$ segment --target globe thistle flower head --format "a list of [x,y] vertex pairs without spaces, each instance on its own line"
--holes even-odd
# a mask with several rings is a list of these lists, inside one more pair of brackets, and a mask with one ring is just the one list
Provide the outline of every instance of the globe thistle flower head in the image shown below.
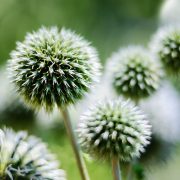
[[53,155],[49,153],[47,149],[45,144],[43,143],[37,138],[33,136],[27,136],[26,132],[20,132],[16,133],[10,129],[4,129],[0,131],[0,179],[8,180],[9,179],[19,179],[26,180],[31,179],[42,180],[46,179],[51,180],[66,180],[65,176],[64,171],[58,168],[58,164]]
[[27,34],[23,42],[18,42],[16,49],[11,54],[11,58],[9,61],[9,69],[12,80],[16,86],[18,91],[23,97],[27,103],[37,108],[42,106],[51,111],[55,104],[61,107],[76,102],[76,100],[81,99],[89,89],[92,82],[96,81],[99,74],[100,65],[99,64],[96,50],[84,39],[70,30],[62,29],[59,31],[57,27],[47,28],[43,27],[36,32]]
[[112,71],[112,80],[113,86],[117,93],[134,100],[139,100],[146,97],[150,96],[153,92],[157,90],[159,86],[161,77],[162,76],[162,72],[158,62],[157,62],[151,54],[149,54],[147,50],[139,46],[130,46],[127,48],[121,49],[110,58],[111,63],[109,67],[109,71]]
[[178,25],[174,25],[165,27],[159,29],[157,33],[153,36],[152,41],[150,44],[150,46],[152,50],[158,57],[161,61],[167,73],[174,74],[178,74],[180,71],[180,26]]
[[138,107],[134,106],[134,104],[129,101],[123,101],[119,99],[115,101],[100,102],[102,103],[97,104],[93,107],[87,112],[83,115],[80,123],[78,129],[79,136],[81,145],[84,150],[91,155],[101,159],[101,158],[108,159],[114,156],[118,157],[121,161],[130,161],[132,158],[140,156],[140,153],[145,151],[145,146],[149,143],[151,132],[151,126],[149,125],[145,115],[140,111]]

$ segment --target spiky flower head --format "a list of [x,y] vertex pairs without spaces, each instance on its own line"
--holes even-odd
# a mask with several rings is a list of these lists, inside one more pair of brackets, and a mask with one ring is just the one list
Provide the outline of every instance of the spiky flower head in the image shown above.
[[158,57],[161,60],[164,67],[168,73],[173,74],[178,74],[180,71],[180,26],[178,25],[174,25],[165,27],[159,29],[157,33],[153,36],[152,41],[150,44],[150,46],[152,50]]
[[16,179],[27,180],[31,179],[38,180],[46,180],[44,179],[53,180],[66,180],[64,171],[58,168],[58,162],[55,160],[53,155],[49,153],[47,149],[45,144],[43,143],[37,138],[33,136],[27,136],[26,132],[20,132],[16,133],[10,129],[4,129],[0,131],[0,179],[7,180],[12,180]]
[[151,132],[151,126],[149,125],[145,115],[141,111],[138,107],[134,106],[134,104],[129,101],[126,101],[119,99],[115,101],[110,101],[98,103],[82,116],[82,118],[78,128],[80,143],[83,149],[88,153],[95,157],[100,158],[108,159],[114,156],[118,157],[121,161],[128,161],[135,157],[139,157],[141,152],[144,152],[145,148],[144,147],[149,143]]
[[96,50],[84,39],[70,30],[62,29],[59,31],[57,27],[47,28],[43,27],[36,32],[28,33],[23,42],[18,42],[16,49],[11,54],[11,58],[9,61],[9,67],[11,74],[12,80],[16,86],[18,91],[28,103],[37,108],[44,106],[47,110],[51,110],[56,103],[60,107],[73,103],[77,100],[82,98],[89,89],[93,81],[96,81],[99,74],[99,64]]
[[122,49],[120,49],[117,53],[113,54],[111,58],[109,59],[110,63],[108,70],[112,72],[112,80],[113,86],[118,94],[121,94],[126,97],[134,100],[138,100],[142,98],[147,97],[157,90],[159,86],[161,77],[162,76],[162,72],[158,62],[154,60],[154,58],[147,50],[142,47],[138,46],[129,46],[129,47]]

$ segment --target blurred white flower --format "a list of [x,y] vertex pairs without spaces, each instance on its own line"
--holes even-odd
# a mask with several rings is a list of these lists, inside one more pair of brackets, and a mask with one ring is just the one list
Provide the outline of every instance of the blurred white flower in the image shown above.
[[163,24],[167,24],[171,23],[169,24],[180,22],[180,1],[178,0],[164,0],[164,2],[161,9],[160,14],[160,22]]
[[[1,86],[0,91],[0,120],[5,120],[6,122],[9,121],[16,120],[20,121],[20,120],[33,121],[34,119],[34,111],[26,107],[23,102],[19,99],[17,94],[14,90],[10,82],[9,81],[8,76],[5,70],[7,68],[3,67],[0,70],[0,82]],[[4,121],[3,123],[5,123]]]
[[160,138],[164,141],[169,142],[175,142],[179,140],[180,140],[180,98],[178,94],[168,82],[164,82],[163,86],[148,100],[142,103],[141,105],[144,110],[151,117],[149,117],[152,128],[153,133],[156,137]]
[[8,101],[7,100],[7,96],[8,97],[12,96],[12,98],[15,97],[11,95],[12,93],[12,87],[10,85],[9,80],[8,80],[6,71],[4,69],[6,68],[1,68],[0,71],[0,82],[1,86],[0,91],[0,110],[3,105],[4,107],[4,102]]

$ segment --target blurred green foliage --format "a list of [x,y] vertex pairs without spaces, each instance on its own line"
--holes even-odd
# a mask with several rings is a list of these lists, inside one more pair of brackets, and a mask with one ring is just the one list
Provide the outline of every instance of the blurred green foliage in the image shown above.
[[[60,27],[64,26],[71,29],[84,36],[98,49],[102,62],[105,62],[106,58],[110,56],[112,52],[121,46],[132,44],[145,44],[148,42],[151,35],[157,27],[158,23],[157,17],[162,0],[81,0],[0,0],[0,65],[4,64],[9,57],[9,53],[15,48],[16,41],[22,41],[26,33],[30,31],[36,30],[43,25],[46,26],[51,26],[56,25]],[[35,127],[30,129],[30,132],[41,137],[49,146],[52,151],[57,154],[58,157],[62,163],[62,166],[67,172],[69,180],[79,180],[79,174],[75,164],[75,160],[64,130],[46,130]],[[88,167],[92,180],[111,180],[111,169],[108,164],[97,162],[88,163]],[[149,170],[149,176],[151,180],[169,179],[169,171],[174,173],[180,165],[180,159],[176,158],[167,168],[162,167],[159,172],[159,167],[153,167],[157,173],[153,174]],[[175,177],[171,174],[174,180],[175,180],[179,177],[177,173]]]
[[15,42],[23,40],[26,32],[36,30],[43,25],[46,26],[51,26],[56,25],[60,27],[65,26],[66,28],[70,28],[83,35],[95,45],[99,50],[101,59],[104,62],[111,52],[117,49],[120,45],[125,44],[146,42],[149,38],[149,36],[156,26],[156,17],[160,4],[162,0],[158,0],[154,1],[150,0],[81,0],[0,0],[0,64],[4,63],[9,57],[9,53],[15,46]]

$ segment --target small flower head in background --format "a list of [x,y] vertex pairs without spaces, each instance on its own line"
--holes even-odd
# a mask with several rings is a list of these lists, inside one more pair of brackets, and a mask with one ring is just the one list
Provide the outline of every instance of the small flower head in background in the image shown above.
[[179,122],[180,116],[180,112],[179,114],[180,106],[180,97],[179,95],[173,87],[169,83],[165,81],[162,85],[162,87],[149,99],[141,104],[141,107],[145,113],[146,112],[150,117],[150,121],[152,126],[152,131],[153,133],[156,137],[168,142],[176,142],[180,140],[180,120]]
[[168,73],[177,75],[180,71],[180,26],[178,25],[174,25],[165,27],[159,29],[158,32],[154,35],[150,44],[150,48],[151,48],[153,53],[157,55],[157,56],[161,61],[164,67],[167,72]]
[[98,158],[110,159],[113,156],[117,156],[120,160],[125,161],[130,161],[132,158],[140,156],[140,153],[145,151],[145,146],[149,143],[151,132],[151,126],[149,125],[145,115],[140,111],[138,107],[134,106],[134,104],[128,101],[123,101],[119,99],[115,101],[110,101],[104,102],[97,104],[82,116],[82,118],[78,128],[80,143],[83,149],[89,154]]
[[180,13],[179,9],[180,5],[180,1],[178,0],[164,0],[164,4],[163,2],[162,7],[160,11],[160,23],[163,24],[171,24],[172,22],[175,23],[173,22],[177,23],[180,22]]
[[64,171],[58,168],[58,163],[55,159],[53,155],[49,153],[47,149],[45,144],[43,143],[37,138],[33,136],[27,136],[26,132],[20,132],[16,133],[10,129],[5,129],[1,130],[0,131],[0,179],[31,179],[42,180],[46,179],[51,180],[66,180]]
[[96,50],[84,39],[70,30],[62,29],[59,31],[57,27],[47,28],[43,27],[36,32],[27,34],[23,42],[18,42],[16,49],[11,54],[11,58],[9,61],[9,69],[11,78],[15,85],[19,94],[23,96],[27,103],[37,108],[44,107],[48,110],[52,110],[55,104],[60,107],[66,105],[73,103],[77,100],[82,98],[89,89],[92,82],[96,81],[99,74],[100,64],[99,64]]
[[108,70],[112,72],[112,82],[115,89],[118,94],[134,100],[139,100],[142,98],[150,96],[153,92],[157,90],[159,86],[161,77],[162,76],[162,72],[158,62],[154,58],[147,50],[142,47],[138,46],[128,46],[130,47],[124,49],[120,49],[118,52],[113,54],[109,61],[111,61]]
[[150,122],[152,126],[152,135],[151,144],[147,147],[146,151],[141,157],[141,161],[146,164],[146,165],[151,166],[155,163],[163,163],[168,161],[172,156],[174,152],[175,148],[175,144],[180,141],[180,120],[179,122],[180,116],[179,112],[180,106],[180,97],[173,87],[168,82],[164,82],[159,90],[150,98],[146,101],[142,103],[141,104],[141,108],[144,112],[148,114],[150,118]]

